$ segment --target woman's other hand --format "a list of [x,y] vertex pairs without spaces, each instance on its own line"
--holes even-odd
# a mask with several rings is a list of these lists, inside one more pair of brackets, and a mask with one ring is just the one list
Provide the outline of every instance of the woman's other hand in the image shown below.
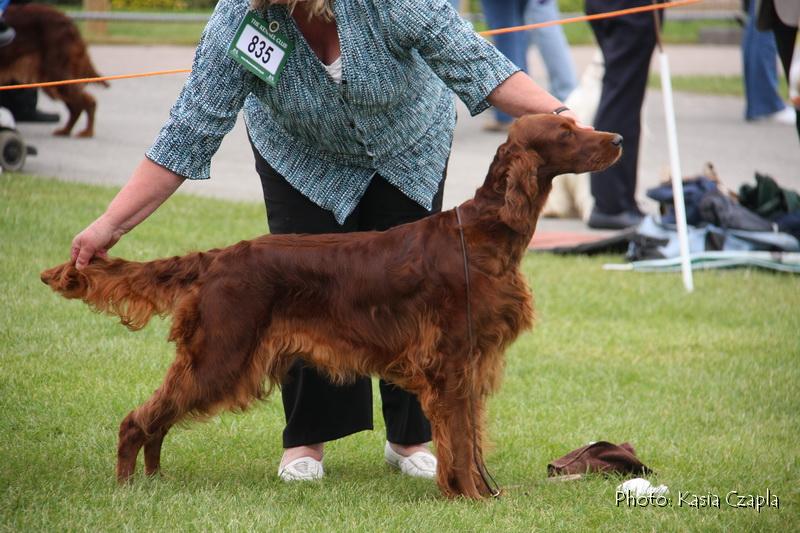
[[130,231],[164,202],[184,181],[183,177],[149,160],[145,157],[134,171],[128,182],[118,193],[103,214],[73,239],[71,249],[71,259],[78,269],[84,268],[93,257],[105,257],[109,249],[114,246],[123,235]]

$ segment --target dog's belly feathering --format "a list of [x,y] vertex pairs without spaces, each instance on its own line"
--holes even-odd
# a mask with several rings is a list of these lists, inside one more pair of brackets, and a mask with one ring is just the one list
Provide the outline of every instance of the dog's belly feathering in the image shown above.
[[32,55],[22,55],[9,64],[0,67],[0,84],[5,84],[13,82],[20,84],[25,84],[34,83],[40,81],[41,61],[39,56],[31,54]]

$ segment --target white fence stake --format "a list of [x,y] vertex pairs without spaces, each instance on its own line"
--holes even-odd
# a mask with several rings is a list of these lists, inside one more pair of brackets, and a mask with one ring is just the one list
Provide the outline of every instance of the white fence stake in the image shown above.
[[670,163],[670,169],[675,211],[681,258],[681,267],[683,282],[687,292],[693,292],[693,277],[688,242],[688,235],[680,164],[678,146],[670,71],[667,56],[663,49],[659,49],[659,54],[661,73],[661,80],[668,140]]

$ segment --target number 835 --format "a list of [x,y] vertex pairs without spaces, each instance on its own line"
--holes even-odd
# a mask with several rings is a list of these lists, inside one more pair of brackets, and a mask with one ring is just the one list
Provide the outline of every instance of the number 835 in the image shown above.
[[262,40],[257,36],[253,36],[251,41],[248,46],[248,52],[252,53],[257,58],[261,60],[261,62],[265,64],[269,62],[272,53],[274,51],[274,47],[268,46],[266,41]]

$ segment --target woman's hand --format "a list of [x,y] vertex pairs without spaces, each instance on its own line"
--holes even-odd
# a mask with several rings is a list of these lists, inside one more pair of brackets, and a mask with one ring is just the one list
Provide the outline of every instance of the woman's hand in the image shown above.
[[[518,117],[531,113],[550,113],[564,106],[564,104],[539,86],[524,72],[518,71],[494,89],[487,98],[492,105],[514,117]],[[561,111],[560,115],[574,120],[579,128],[592,130],[592,126],[584,125],[572,110]]]
[[101,216],[81,232],[73,238],[71,249],[71,260],[79,270],[85,267],[94,256],[105,258],[109,249],[115,245],[124,233],[122,229],[113,226],[105,218]]
[[78,269],[85,267],[93,257],[105,257],[109,249],[114,246],[123,235],[131,230],[148,216],[170,196],[184,181],[183,177],[149,160],[145,157],[134,171],[129,181],[118,193],[107,208],[106,212],[75,237],[72,242],[71,259]]

